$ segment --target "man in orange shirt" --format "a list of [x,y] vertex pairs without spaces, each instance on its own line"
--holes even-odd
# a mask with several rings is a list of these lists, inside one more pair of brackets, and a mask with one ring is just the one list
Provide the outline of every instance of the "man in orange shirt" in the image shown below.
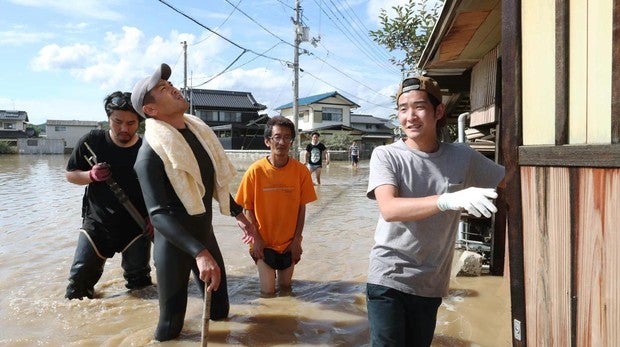
[[275,295],[277,278],[280,291],[290,290],[294,266],[299,262],[302,252],[302,232],[305,220],[305,205],[317,199],[309,170],[299,162],[288,155],[296,133],[294,125],[288,118],[277,116],[270,119],[266,125],[264,141],[270,152],[268,156],[253,163],[244,174],[235,201],[244,208],[248,220],[252,220],[259,232],[250,248],[250,253],[257,265],[262,295]]

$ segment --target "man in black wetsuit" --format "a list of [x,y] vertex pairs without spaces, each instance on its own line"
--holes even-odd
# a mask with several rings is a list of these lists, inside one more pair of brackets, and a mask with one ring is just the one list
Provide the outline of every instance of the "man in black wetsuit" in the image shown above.
[[[150,238],[143,234],[142,227],[149,228],[149,224],[139,225],[115,195],[106,182],[109,178],[113,178],[143,218],[147,215],[138,180],[133,168],[142,140],[137,133],[141,119],[131,105],[130,94],[117,91],[104,98],[104,106],[110,126],[109,130],[92,130],[78,141],[67,164],[65,176],[68,182],[80,185],[87,185],[83,200],[82,215],[83,221],[78,240],[65,297],[71,299],[93,298],[95,285],[102,275],[106,260],[118,252],[122,253],[122,265],[127,288],[136,289],[151,285],[150,268]],[[85,159],[92,156],[85,143],[89,145],[96,155],[98,163],[89,162]]]
[[212,130],[199,118],[184,113],[189,104],[179,91],[168,80],[172,71],[167,64],[161,64],[156,73],[136,83],[132,96],[132,105],[145,119],[145,140],[140,150],[134,167],[139,178],[148,212],[155,230],[153,255],[157,274],[160,314],[155,336],[157,340],[164,341],[176,338],[182,330],[187,302],[188,276],[193,272],[201,289],[208,283],[207,290],[212,291],[211,319],[218,320],[227,318],[230,308],[223,258],[212,228],[212,202],[214,198],[218,201],[221,213],[236,217],[237,223],[244,233],[243,241],[250,242],[257,229],[245,217],[240,206],[235,203],[229,191],[229,185],[236,172]]

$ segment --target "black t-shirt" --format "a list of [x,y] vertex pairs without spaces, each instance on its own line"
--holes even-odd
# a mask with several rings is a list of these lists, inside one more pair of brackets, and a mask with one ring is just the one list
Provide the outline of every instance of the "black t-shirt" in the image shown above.
[[310,153],[309,159],[308,162],[309,164],[321,166],[322,164],[323,157],[323,153],[326,149],[325,145],[320,142],[315,145],[311,143],[307,145],[306,150],[306,151]]
[[[129,242],[142,233],[141,227],[137,224],[105,182],[93,182],[86,187],[83,202],[83,228],[91,237],[101,252],[106,256],[112,256],[114,252],[122,250]],[[83,142],[87,142],[97,156],[97,163],[107,162],[110,166],[112,179],[116,181],[143,217],[147,215],[145,206],[137,176],[133,168],[142,140],[141,138],[132,147],[120,147],[113,143],[108,131],[100,130],[93,130],[81,138],[77,143],[67,164],[66,171],[83,170],[90,170],[91,167],[84,157],[92,156]]]

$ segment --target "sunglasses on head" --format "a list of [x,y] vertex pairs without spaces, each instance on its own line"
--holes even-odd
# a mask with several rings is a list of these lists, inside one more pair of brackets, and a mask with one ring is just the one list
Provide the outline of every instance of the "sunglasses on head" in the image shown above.
[[130,102],[130,96],[126,93],[121,94],[123,95],[114,96],[109,102],[110,105],[119,108],[127,106]]

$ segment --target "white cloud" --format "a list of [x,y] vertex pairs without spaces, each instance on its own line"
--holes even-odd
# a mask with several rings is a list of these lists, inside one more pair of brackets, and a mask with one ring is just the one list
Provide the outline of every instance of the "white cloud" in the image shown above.
[[78,18],[86,17],[107,20],[117,20],[122,18],[122,14],[109,8],[115,8],[114,4],[123,4],[118,1],[109,0],[105,1],[95,0],[65,1],[51,0],[10,0],[12,3],[23,6],[42,8],[47,8],[66,16],[72,16]]
[[94,47],[84,44],[77,44],[69,46],[61,47],[56,44],[51,44],[43,47],[38,53],[31,63],[31,67],[36,71],[40,71],[60,69],[71,69],[80,68],[86,65],[96,51]]
[[0,45],[20,46],[21,45],[35,43],[51,39],[51,38],[55,37],[55,34],[47,32],[25,32],[20,29],[15,30],[0,32]]

